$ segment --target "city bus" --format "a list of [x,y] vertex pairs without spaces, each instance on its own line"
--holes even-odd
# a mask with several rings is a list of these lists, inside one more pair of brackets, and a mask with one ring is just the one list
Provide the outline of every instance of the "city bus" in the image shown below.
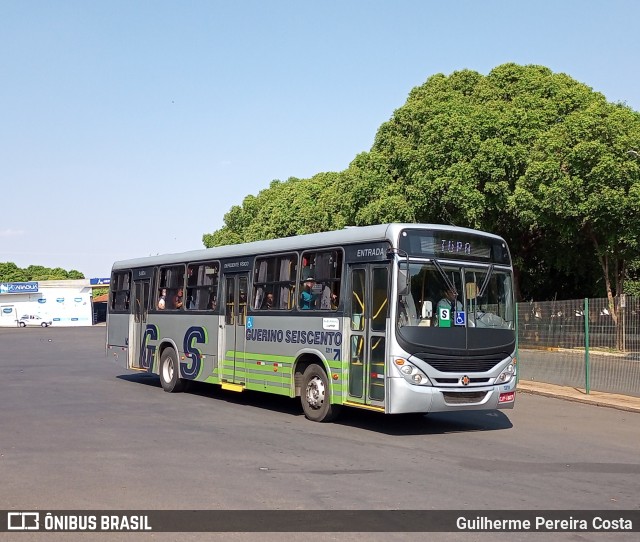
[[393,223],[282,238],[115,262],[111,276],[107,326],[107,353],[126,369],[156,374],[165,392],[179,392],[191,381],[215,384],[235,392],[250,390],[300,398],[305,416],[312,421],[331,421],[345,406],[391,414],[475,410],[506,409],[514,407],[516,383],[516,342],[513,270],[509,249],[500,236],[475,230],[442,225]]

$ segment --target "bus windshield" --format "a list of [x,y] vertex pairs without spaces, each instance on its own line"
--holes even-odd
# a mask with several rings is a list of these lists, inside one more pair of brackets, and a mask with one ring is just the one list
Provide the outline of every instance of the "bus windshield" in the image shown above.
[[460,265],[444,264],[435,259],[430,262],[410,262],[409,267],[411,286],[409,294],[399,296],[399,305],[397,313],[397,326],[401,328],[407,326],[440,327],[446,328],[463,327],[515,329],[512,276],[509,270],[497,268],[492,265],[480,267],[476,264]]

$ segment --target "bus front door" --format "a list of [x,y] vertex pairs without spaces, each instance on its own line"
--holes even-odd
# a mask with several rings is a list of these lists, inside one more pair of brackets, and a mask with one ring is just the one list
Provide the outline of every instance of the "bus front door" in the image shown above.
[[349,402],[384,408],[385,392],[385,374],[386,330],[389,308],[389,266],[382,264],[358,264],[350,267],[350,301],[348,313],[350,323],[349,344],[349,374],[348,397]]
[[239,391],[246,384],[245,369],[245,350],[247,302],[248,290],[248,274],[242,273],[233,275],[227,275],[225,281],[225,308],[222,383],[222,387]]
[[128,368],[135,370],[146,370],[142,365],[143,354],[142,349],[142,339],[145,333],[147,318],[150,293],[150,280],[134,280],[133,285],[133,303],[131,303],[131,313],[129,335],[128,362]]

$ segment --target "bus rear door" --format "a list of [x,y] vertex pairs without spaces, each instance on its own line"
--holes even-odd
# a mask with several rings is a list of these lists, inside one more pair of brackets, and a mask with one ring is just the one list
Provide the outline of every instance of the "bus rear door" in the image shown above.
[[248,273],[243,273],[226,275],[225,282],[225,312],[222,351],[223,357],[222,388],[237,391],[241,391],[246,383],[245,370],[245,354],[246,324],[248,289]]
[[142,346],[142,339],[146,329],[150,292],[150,280],[147,278],[140,280],[136,280],[134,276],[133,285],[133,303],[131,304],[132,318],[130,319],[129,344],[128,353],[129,357],[128,362],[128,368],[135,370],[146,370],[141,364],[143,357]]

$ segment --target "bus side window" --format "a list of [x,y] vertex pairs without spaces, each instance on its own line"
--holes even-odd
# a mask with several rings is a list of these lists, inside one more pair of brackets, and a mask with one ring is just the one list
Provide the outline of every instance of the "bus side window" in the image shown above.
[[110,287],[111,303],[111,310],[122,311],[129,311],[130,287],[130,271],[125,272],[119,272],[115,273]]
[[337,310],[340,303],[340,299],[343,257],[341,249],[316,252],[305,252],[302,256],[302,266],[299,285],[300,295],[300,308],[304,309],[327,310]]
[[253,284],[252,309],[257,310],[291,310],[294,304],[293,299],[298,260],[297,254],[285,254],[271,257],[256,257]]
[[182,299],[184,285],[185,271],[184,265],[174,265],[159,268],[159,280],[156,292],[157,297],[155,303],[156,309],[177,310],[182,308]]
[[205,263],[190,264],[187,269],[187,287],[186,306],[187,310],[217,310],[217,304],[218,283],[219,275],[219,266],[218,262],[203,262]]

